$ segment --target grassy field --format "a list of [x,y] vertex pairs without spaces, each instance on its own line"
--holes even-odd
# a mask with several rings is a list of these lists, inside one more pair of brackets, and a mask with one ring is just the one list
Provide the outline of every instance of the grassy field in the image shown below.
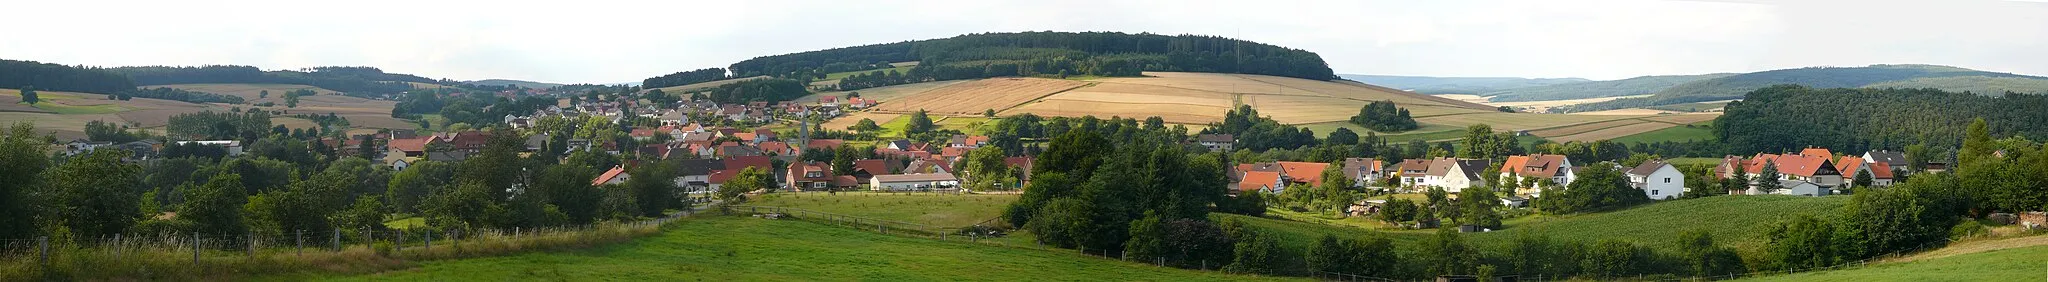
[[937,227],[964,227],[997,217],[1019,195],[949,194],[923,193],[884,193],[850,192],[833,194],[815,193],[779,193],[756,196],[746,205],[787,207],[854,216],[922,224]]
[[1053,79],[1025,78],[989,78],[961,83],[938,88],[900,98],[895,101],[881,104],[874,109],[879,111],[894,112],[913,112],[921,109],[936,114],[965,115],[978,115],[987,110],[1004,111],[1013,107],[1057,93],[1088,85],[1087,82]]
[[1748,279],[1752,281],[2040,281],[2048,278],[2048,254],[2048,246],[2029,247],[1998,250],[1911,262],[1877,264],[1860,268],[1844,270],[1813,272]]
[[1630,135],[1618,138],[1610,139],[1610,141],[1622,143],[1631,143],[1674,142],[1706,140],[1714,139],[1712,129],[1704,126],[1695,125],[1693,126],[1682,126],[1672,127]]
[[624,280],[657,281],[715,280],[720,281],[807,281],[830,280],[915,281],[947,280],[1122,281],[1238,281],[1276,278],[1230,275],[1219,272],[1163,268],[1082,255],[1072,252],[893,236],[794,220],[771,220],[748,217],[707,217],[677,223],[663,234],[626,243],[578,251],[529,253],[510,256],[427,262],[414,269],[367,275],[331,277],[280,277],[276,280],[368,281],[372,280],[455,281],[555,280],[572,281]]
[[[1821,215],[1832,211],[1849,201],[1847,196],[1817,197],[1763,195],[1759,196],[1723,196],[1661,202],[1615,212],[1562,216],[1530,216],[1504,221],[1504,231],[1523,231],[1549,235],[1556,239],[1591,243],[1601,239],[1619,239],[1668,250],[1675,247],[1677,235],[1690,229],[1703,229],[1711,232],[1718,243],[1743,248],[1760,247],[1767,227],[1802,213]],[[1513,232],[1492,232],[1472,235],[1476,243],[1482,245],[1500,245],[1513,239]]]

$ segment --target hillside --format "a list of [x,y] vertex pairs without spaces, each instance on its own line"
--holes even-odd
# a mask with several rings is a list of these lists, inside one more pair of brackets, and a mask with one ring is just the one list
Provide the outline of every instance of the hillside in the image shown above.
[[1288,280],[1284,278],[1232,275],[1219,272],[1166,268],[1083,255],[1067,250],[1054,250],[884,235],[841,227],[794,220],[772,220],[750,217],[707,217],[676,223],[659,236],[587,250],[564,252],[538,252],[509,256],[425,262],[415,269],[357,276],[319,277],[278,277],[282,280],[368,281],[372,280],[493,281],[516,280],[613,280],[680,281],[713,278],[723,281],[795,281],[840,280],[913,281],[935,280],[1140,281],[1233,281]]
[[[1876,86],[1902,88],[1936,88],[1949,87],[1958,89],[1943,89],[1955,91],[1991,89],[1974,82],[1999,81],[2005,90],[2029,93],[2048,93],[2048,87],[2034,88],[2048,83],[2048,77],[2042,77],[1981,71],[1946,66],[1924,65],[1872,65],[1863,67],[1820,67],[1774,70],[1740,74],[1679,84],[1663,90],[1650,97],[1625,99],[1575,106],[1572,111],[1587,111],[1651,106],[1742,98],[1745,93],[1768,86],[1782,84],[1796,84],[1816,88],[1856,88]],[[1974,90],[1977,94],[1993,94]]]
[[1481,94],[1513,89],[1560,84],[1592,82],[1582,78],[1528,78],[1506,77],[1439,77],[1415,76],[1338,74],[1344,79],[1405,90],[1425,94]]
[[1725,77],[1733,74],[1717,74],[1646,76],[1618,80],[1569,83],[1509,89],[1500,91],[1474,93],[1483,96],[1488,96],[1492,102],[1514,102],[1582,99],[1652,94],[1674,86],[1694,81]]
[[462,82],[465,83],[479,85],[501,86],[506,85],[512,85],[526,88],[543,89],[555,87],[564,85],[565,84],[538,82],[520,80],[502,79],[483,79],[485,80],[468,81]]
[[1746,279],[1750,281],[2025,281],[2040,280],[2048,276],[2041,263],[2048,260],[2048,246],[2035,246],[2020,248],[2003,249],[1910,262],[1874,264],[1851,269],[1814,272]]

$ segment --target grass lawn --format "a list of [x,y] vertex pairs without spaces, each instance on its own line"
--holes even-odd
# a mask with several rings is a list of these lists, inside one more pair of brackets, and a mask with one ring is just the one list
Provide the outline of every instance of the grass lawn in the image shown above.
[[1688,141],[1709,140],[1714,138],[1712,130],[1705,126],[1699,124],[1695,124],[1691,126],[1678,126],[1645,132],[1613,139],[1609,141],[1627,144],[1661,142],[1665,141],[1678,142]]
[[831,213],[929,225],[935,227],[965,227],[999,216],[1008,205],[1020,196],[1014,195],[911,193],[842,192],[837,194],[815,193],[780,193],[761,195],[751,199],[746,205],[789,207]]
[[1471,237],[1478,245],[1503,245],[1514,238],[1513,231],[1535,232],[1548,235],[1555,239],[1592,243],[1602,239],[1620,239],[1666,250],[1675,249],[1677,235],[1690,229],[1703,229],[1711,232],[1718,243],[1743,248],[1760,247],[1764,234],[1770,225],[1787,220],[1801,213],[1823,216],[1848,202],[1849,196],[1810,197],[1770,195],[1751,196],[1720,196],[1704,198],[1666,201],[1613,212],[1559,216],[1542,215],[1519,218],[1504,222],[1504,231],[1475,234]]
[[386,227],[393,229],[408,229],[420,227],[425,227],[424,218],[415,216],[406,217],[390,220],[383,223]]
[[712,280],[717,281],[807,281],[830,280],[909,281],[992,280],[1013,281],[1231,281],[1277,279],[1269,277],[1230,275],[1219,272],[1171,269],[1081,255],[1071,251],[1052,251],[1030,248],[893,236],[794,220],[770,220],[748,217],[708,217],[677,223],[661,235],[598,248],[563,252],[539,252],[497,257],[426,262],[414,269],[367,275],[335,277],[285,277],[278,280],[318,280],[491,281],[526,280],[596,281],[605,280],[668,281]]
[[2048,246],[2035,246],[1960,255],[1949,257],[1911,262],[1880,264],[1854,269],[1772,276],[1747,280],[1762,281],[2038,281],[2048,277],[2048,253]]
[[[995,119],[982,117],[945,117],[935,122],[940,129],[950,129],[957,130],[970,135],[985,135],[986,129],[993,128]],[[907,117],[901,119],[907,120]]]

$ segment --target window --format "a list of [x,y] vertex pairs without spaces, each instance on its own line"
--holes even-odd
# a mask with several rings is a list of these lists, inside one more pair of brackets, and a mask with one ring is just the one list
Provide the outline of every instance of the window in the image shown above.
[[1656,196],[1657,194],[1657,189],[1650,189],[1650,195],[1652,196]]
[[1671,178],[1667,178],[1669,177],[1663,179],[1664,183],[1671,183]]

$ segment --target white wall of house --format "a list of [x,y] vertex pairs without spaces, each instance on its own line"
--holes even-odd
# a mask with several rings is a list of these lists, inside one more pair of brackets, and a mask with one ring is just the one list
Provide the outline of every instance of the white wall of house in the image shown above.
[[1668,164],[1647,175],[1631,175],[1630,179],[1636,188],[1641,189],[1646,196],[1654,200],[1675,199],[1681,197],[1684,190],[1684,175],[1672,166]]

